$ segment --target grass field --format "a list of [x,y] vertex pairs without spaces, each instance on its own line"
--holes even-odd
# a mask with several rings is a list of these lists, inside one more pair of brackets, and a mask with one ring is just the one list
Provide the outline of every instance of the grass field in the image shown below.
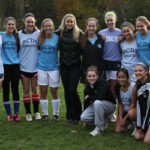
[[[22,100],[22,94],[20,94],[21,103],[20,110],[20,117],[22,118],[22,122],[17,123],[15,122],[7,122],[7,118],[2,102],[2,95],[1,93],[0,114],[0,150],[150,150],[150,145],[145,145],[142,141],[140,142],[135,141],[131,135],[132,129],[126,133],[118,135],[114,133],[114,123],[109,124],[108,129],[105,131],[104,135],[100,135],[96,137],[89,137],[89,133],[93,128],[93,126],[88,126],[90,127],[83,128],[82,124],[78,125],[71,124],[66,122],[65,117],[65,105],[62,85],[59,90],[59,95],[61,100],[60,113],[60,122],[53,122],[50,118],[47,122],[37,121],[33,120],[32,122],[25,122],[25,112]],[[78,90],[82,100],[83,98],[83,86],[80,84]],[[50,93],[49,96],[49,107],[50,117],[52,117],[52,110],[50,98]],[[22,88],[20,83],[20,93],[22,93]]]

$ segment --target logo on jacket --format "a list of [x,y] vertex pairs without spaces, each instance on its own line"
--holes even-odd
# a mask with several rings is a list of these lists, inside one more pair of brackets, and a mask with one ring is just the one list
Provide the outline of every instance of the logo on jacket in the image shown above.
[[97,46],[98,48],[102,48],[101,44],[98,44]]

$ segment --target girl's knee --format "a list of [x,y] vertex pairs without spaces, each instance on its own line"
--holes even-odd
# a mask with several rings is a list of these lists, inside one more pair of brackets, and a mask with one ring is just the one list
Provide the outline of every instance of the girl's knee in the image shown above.
[[144,140],[145,145],[146,144],[150,144],[150,139],[146,138]]

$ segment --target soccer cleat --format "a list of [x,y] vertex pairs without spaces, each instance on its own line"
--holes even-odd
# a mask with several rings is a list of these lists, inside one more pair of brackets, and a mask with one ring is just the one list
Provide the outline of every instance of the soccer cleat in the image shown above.
[[53,120],[57,122],[58,120],[59,122],[59,116],[58,115],[54,115],[53,118]]
[[42,121],[47,121],[48,119],[48,115],[43,115],[42,117]]
[[39,114],[38,112],[34,114],[36,120],[40,120],[41,119],[40,112]]
[[26,121],[32,121],[32,117],[31,114],[26,114]]
[[91,136],[96,136],[102,133],[102,132],[98,126],[97,125],[93,131],[89,133]]
[[12,122],[13,121],[13,117],[12,114],[9,114],[8,118],[8,122]]
[[116,116],[114,112],[111,116],[110,121],[112,122],[116,122]]
[[20,122],[21,120],[21,119],[17,113],[14,117],[14,119],[16,122]]

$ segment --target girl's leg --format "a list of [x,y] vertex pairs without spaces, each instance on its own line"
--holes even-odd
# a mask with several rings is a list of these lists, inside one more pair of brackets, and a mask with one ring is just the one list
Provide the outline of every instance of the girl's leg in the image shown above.
[[35,116],[37,113],[37,116],[39,116],[39,118],[37,117],[38,118],[36,119],[41,119],[39,115],[39,98],[38,90],[37,81],[37,76],[33,76],[31,79],[31,83],[32,93],[32,99]]
[[132,108],[134,109],[130,109],[128,112],[129,119],[133,121],[136,121],[137,115],[136,108]]
[[149,127],[145,135],[144,139],[144,143],[149,144],[150,144],[150,127]]
[[22,81],[23,91],[23,102],[25,107],[26,113],[27,114],[31,114],[30,101],[30,97],[29,93],[30,89],[30,78],[24,77],[22,77]]
[[57,88],[52,88],[51,86],[50,91],[51,89],[52,99],[53,113],[53,117],[55,121],[58,121],[59,111],[60,99],[59,101],[58,94],[58,88],[56,87]]
[[43,115],[42,118],[43,122],[44,121],[48,119],[48,102],[47,98],[48,86],[46,85],[44,86],[43,84],[41,87],[40,85],[40,90],[41,96],[40,103]]

